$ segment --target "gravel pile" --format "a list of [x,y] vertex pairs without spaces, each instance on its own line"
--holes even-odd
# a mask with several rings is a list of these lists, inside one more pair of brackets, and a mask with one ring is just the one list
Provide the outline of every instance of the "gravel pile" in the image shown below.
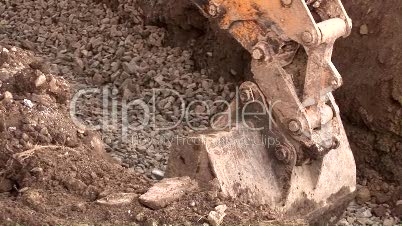
[[[89,0],[79,1],[26,1],[19,0],[0,3],[1,27],[0,39],[3,43],[15,45],[34,51],[42,55],[47,62],[51,62],[50,67],[53,73],[61,75],[74,84],[77,91],[84,90],[95,87],[102,87],[100,93],[88,92],[77,99],[77,116],[87,125],[102,125],[103,139],[107,145],[107,149],[117,160],[139,172],[154,178],[160,176],[165,168],[169,147],[173,138],[187,134],[195,128],[208,128],[210,116],[224,109],[225,105],[219,102],[223,100],[230,101],[234,96],[233,87],[220,78],[218,84],[207,78],[207,70],[195,71],[191,52],[177,48],[162,46],[166,32],[161,28],[153,26],[144,26],[141,17],[141,11],[135,7],[135,1],[125,1],[114,11],[105,6]],[[139,127],[144,121],[146,115],[150,116],[149,123],[141,130],[128,129],[122,132],[122,110],[124,101],[129,102],[140,99],[150,110],[149,114],[145,114],[144,106],[130,105],[127,110],[127,123],[132,127]],[[184,107],[189,107],[189,118],[181,118]],[[108,97],[106,106],[104,100],[105,94],[102,90],[106,90]],[[174,128],[163,130],[175,124]],[[196,101],[205,101],[206,105]]]
[[[206,77],[209,73],[207,69],[196,71],[191,57],[192,53],[187,50],[163,46],[165,32],[162,28],[144,25],[141,16],[141,11],[135,6],[137,2],[125,0],[114,12],[103,4],[96,4],[90,0],[73,1],[61,0],[43,0],[37,1],[17,0],[0,2],[0,39],[3,44],[17,45],[40,54],[49,65],[50,72],[60,75],[69,80],[75,88],[76,92],[100,87],[100,90],[88,92],[77,99],[77,116],[87,125],[99,125],[108,151],[116,159],[126,166],[155,179],[161,178],[166,165],[170,142],[176,136],[185,136],[196,128],[208,128],[210,116],[224,109],[223,100],[229,101],[235,96],[233,85],[221,79],[214,81]],[[374,204],[365,201],[363,205],[352,203],[338,225],[396,225],[399,219],[391,217],[388,204]],[[144,105],[130,105],[127,110],[127,123],[134,127],[139,126],[150,115],[150,123],[140,130],[129,129],[125,132],[122,123],[123,102],[133,103],[134,100],[141,100]],[[195,101],[190,107],[188,122],[181,118],[182,105],[187,106]],[[174,128],[163,130],[158,129],[178,123]],[[146,115],[146,105],[151,111]],[[196,101],[205,101],[206,106]],[[105,117],[109,123],[105,124]],[[208,53],[209,57],[214,53]]]

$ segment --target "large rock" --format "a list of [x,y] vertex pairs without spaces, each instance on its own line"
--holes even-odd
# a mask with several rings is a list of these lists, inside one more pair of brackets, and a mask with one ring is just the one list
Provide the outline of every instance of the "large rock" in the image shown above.
[[197,183],[190,179],[190,177],[181,177],[177,178],[172,178],[164,179],[156,184],[152,187],[144,194],[139,198],[140,203],[152,209],[157,210],[165,207],[182,197],[185,193],[194,191],[198,187]]

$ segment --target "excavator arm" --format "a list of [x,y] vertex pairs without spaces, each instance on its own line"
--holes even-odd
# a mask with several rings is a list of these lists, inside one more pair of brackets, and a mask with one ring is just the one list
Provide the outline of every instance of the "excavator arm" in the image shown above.
[[[253,57],[252,66],[255,82],[268,101],[282,101],[272,109],[280,124],[289,130],[292,138],[303,144],[308,149],[313,149],[316,155],[323,155],[339,144],[339,127],[335,124],[331,129],[334,136],[329,139],[321,139],[322,126],[330,122],[339,113],[331,93],[342,85],[342,79],[337,70],[331,61],[332,51],[335,40],[340,37],[345,37],[349,35],[352,27],[351,21],[339,0],[318,0],[314,1],[294,0],[250,0],[246,1],[230,0],[194,0],[195,4],[208,16],[219,24],[222,29],[226,30],[248,50]],[[306,54],[306,63],[295,66],[300,70],[295,73],[303,73],[304,82],[302,87],[296,87],[292,78],[292,74],[286,70],[286,66],[292,64],[300,45]]]
[[[349,201],[356,188],[356,168],[354,160],[332,92],[342,85],[342,78],[331,60],[334,43],[339,37],[346,37],[351,33],[352,24],[340,0],[192,0],[205,16],[231,34],[252,56],[251,69],[254,81],[247,81],[240,86],[240,96],[234,100],[225,114],[217,118],[211,125],[216,131],[193,135],[192,139],[199,139],[203,141],[199,144],[178,145],[173,148],[168,167],[168,176],[189,176],[203,183],[213,178],[217,181],[223,194],[237,198],[242,197],[256,204],[268,204],[284,218],[304,218],[310,221],[325,212],[339,208]],[[278,142],[274,145],[247,143],[232,145],[218,143],[222,139],[231,141],[240,140],[251,140],[256,137],[264,137],[275,138]],[[248,126],[239,125],[239,113]],[[247,114],[246,109],[254,114]],[[234,120],[236,125],[232,126]]]

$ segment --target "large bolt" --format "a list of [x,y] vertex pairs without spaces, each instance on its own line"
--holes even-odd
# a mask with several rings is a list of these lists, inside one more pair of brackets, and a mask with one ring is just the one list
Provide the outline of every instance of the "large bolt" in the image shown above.
[[289,148],[287,148],[283,146],[278,146],[275,151],[275,155],[278,160],[281,161],[286,162],[290,161],[291,155],[290,157],[290,153],[288,149]]
[[285,6],[290,6],[292,4],[292,0],[281,0],[282,4]]
[[219,8],[216,4],[212,3],[210,3],[210,5],[208,7],[208,14],[213,17],[217,17],[219,13]]
[[260,48],[256,47],[258,48],[254,48],[252,53],[252,57],[257,60],[262,60],[264,57],[264,51]]
[[301,38],[303,42],[308,44],[313,42],[314,38],[313,40],[313,36],[310,32],[306,31],[302,33]]
[[288,125],[288,128],[291,132],[296,133],[300,131],[301,129],[300,123],[299,122],[295,120],[291,120]]

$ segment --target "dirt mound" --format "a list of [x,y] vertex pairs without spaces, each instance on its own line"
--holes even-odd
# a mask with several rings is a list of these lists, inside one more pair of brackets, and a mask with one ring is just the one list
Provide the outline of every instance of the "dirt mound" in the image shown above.
[[[127,172],[121,167],[110,162],[103,152],[102,143],[96,135],[75,127],[69,119],[67,109],[66,101],[69,97],[69,88],[67,83],[62,79],[49,74],[45,69],[45,64],[28,52],[13,47],[9,48],[1,47],[2,51],[1,57],[2,67],[0,72],[2,85],[0,91],[3,95],[3,99],[0,103],[0,109],[2,121],[2,129],[0,137],[1,150],[0,155],[0,190],[1,194],[0,211],[0,222],[12,221],[25,222],[32,225],[37,225],[45,223],[56,224],[70,218],[73,222],[86,216],[95,221],[102,220],[108,208],[87,203],[97,199],[108,192],[143,192],[144,186],[148,184],[145,180],[133,173]],[[125,210],[117,210],[110,214],[110,220],[117,219],[127,219]]]

